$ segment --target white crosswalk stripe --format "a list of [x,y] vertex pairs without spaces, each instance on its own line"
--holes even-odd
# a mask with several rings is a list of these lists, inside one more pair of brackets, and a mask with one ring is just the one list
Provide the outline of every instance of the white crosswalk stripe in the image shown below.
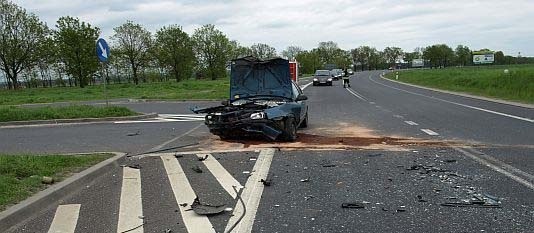
[[200,121],[204,121],[205,115],[201,114],[158,114],[158,117],[150,119],[143,120],[121,121],[117,121],[113,123],[118,124],[123,124],[142,123],[152,123],[173,122],[189,122]]
[[68,205],[59,205],[56,210],[54,218],[50,227],[47,233],[71,233],[75,232],[76,227],[79,215],[81,204],[70,204]]

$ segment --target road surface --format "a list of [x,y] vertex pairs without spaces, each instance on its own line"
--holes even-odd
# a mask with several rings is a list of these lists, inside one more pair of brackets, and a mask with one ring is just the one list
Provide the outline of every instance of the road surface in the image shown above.
[[[53,203],[13,228],[11,232],[43,232],[61,229],[71,232],[226,232],[235,224],[234,232],[531,232],[534,226],[534,110],[424,90],[395,83],[381,78],[382,71],[357,72],[351,79],[352,88],[343,89],[340,81],[331,86],[306,86],[304,93],[309,97],[310,121],[309,128],[299,131],[298,143],[265,143],[247,140],[237,141],[222,141],[208,133],[200,118],[190,115],[188,108],[192,105],[210,105],[218,102],[183,103],[179,102],[120,103],[138,111],[160,113],[160,118],[139,121],[91,124],[4,128],[0,129],[0,146],[3,152],[51,152],[123,151],[133,156],[124,161],[123,167],[116,168],[58,203]],[[223,213],[207,216],[197,215],[191,209],[192,200],[197,196],[202,204],[227,208]],[[174,147],[183,145],[193,145],[173,151],[139,155],[143,152]],[[361,208],[341,208],[345,202]],[[270,181],[269,187],[262,184],[261,179]],[[140,132],[135,136],[126,136],[134,132]],[[304,86],[309,83],[309,79],[300,84]]]

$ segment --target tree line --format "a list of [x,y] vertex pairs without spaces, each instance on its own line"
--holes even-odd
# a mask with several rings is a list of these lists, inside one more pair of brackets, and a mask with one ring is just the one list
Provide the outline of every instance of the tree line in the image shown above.
[[[196,29],[190,36],[178,25],[167,25],[152,33],[140,24],[129,20],[113,29],[114,34],[110,37],[111,53],[109,62],[105,65],[101,65],[96,58],[95,43],[101,33],[101,29],[75,17],[67,16],[60,17],[53,28],[49,27],[34,14],[7,0],[0,0],[0,72],[7,80],[7,89],[17,89],[22,85],[26,87],[76,86],[83,87],[101,82],[130,83],[138,84],[142,82],[175,80],[176,81],[193,78],[219,79],[227,76],[227,66],[232,59],[250,55],[263,59],[280,56],[299,61],[302,73],[312,73],[316,70],[328,67],[362,69],[382,69],[394,66],[400,63],[409,64],[413,59],[424,58],[430,67],[464,66],[472,64],[472,52],[467,46],[459,45],[455,49],[443,44],[417,48],[412,52],[405,52],[399,47],[387,47],[381,51],[369,46],[362,46],[349,50],[342,50],[334,41],[320,42],[316,48],[305,50],[298,46],[289,46],[279,54],[274,47],[263,43],[257,43],[250,46],[243,46],[235,40],[231,40],[211,23]],[[495,55],[496,64],[509,64],[533,62],[532,58],[522,58],[507,56],[498,51]]]

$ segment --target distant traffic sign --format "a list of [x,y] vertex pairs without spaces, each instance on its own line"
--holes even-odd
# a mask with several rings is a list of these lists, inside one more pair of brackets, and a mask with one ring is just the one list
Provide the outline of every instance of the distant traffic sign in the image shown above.
[[107,62],[109,58],[110,54],[110,50],[108,45],[106,41],[102,38],[99,38],[96,44],[96,52],[98,59],[102,62]]

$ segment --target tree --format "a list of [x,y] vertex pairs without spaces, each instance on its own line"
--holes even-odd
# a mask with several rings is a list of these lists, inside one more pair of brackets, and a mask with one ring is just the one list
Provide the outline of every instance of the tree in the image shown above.
[[430,46],[429,46],[424,50],[423,55],[424,58],[430,61],[432,67],[437,67],[441,68],[444,67],[449,66],[451,62],[455,60],[454,51],[450,47],[444,44],[438,44]]
[[336,43],[332,41],[327,41],[329,42],[320,42],[318,46],[317,51],[323,63],[327,64],[331,64],[334,63],[334,60],[337,55],[339,55],[340,49]]
[[368,46],[361,46],[357,48],[350,51],[355,65],[356,65],[360,64],[362,72],[366,67],[368,71],[369,69],[370,71],[371,66],[375,66],[377,65],[371,62],[377,61],[376,57],[378,52],[375,48]]
[[242,57],[249,56],[253,54],[251,48],[244,46],[240,45],[236,40],[233,40],[229,42],[230,48],[230,59],[236,59]]
[[289,60],[294,60],[298,55],[304,51],[301,47],[297,46],[289,46],[283,51],[282,52],[282,56],[288,59]]
[[296,56],[297,61],[298,60],[301,67],[301,72],[305,74],[311,74],[315,72],[315,70],[320,69],[322,68],[324,64],[322,62],[318,52],[317,49],[314,49],[310,51],[304,51],[300,53]]
[[219,78],[226,77],[226,65],[229,59],[229,54],[231,51],[230,43],[227,37],[219,30],[214,27],[214,25],[208,24],[196,29],[192,37],[194,42],[194,50],[195,50],[201,71],[205,72],[208,77],[213,80]]
[[160,64],[162,65],[171,72],[177,82],[184,78],[190,77],[192,75],[195,56],[193,50],[193,44],[188,34],[182,30],[181,26],[175,25],[170,25],[172,26],[162,28],[156,32],[155,49],[156,56]]
[[0,0],[0,68],[11,82],[13,88],[17,89],[19,85],[18,79],[21,72],[34,66],[38,63],[41,53],[41,47],[49,34],[48,27],[33,14],[25,12],[26,10],[6,0]]
[[495,52],[494,56],[495,64],[496,64],[500,65],[505,64],[505,56],[503,52],[502,51],[499,51]]
[[401,48],[397,47],[386,47],[383,52],[384,57],[387,63],[391,66],[395,66],[395,63],[396,65],[398,59],[403,55],[403,52]]
[[461,66],[465,66],[469,64],[471,64],[472,58],[472,54],[470,49],[469,48],[469,47],[461,45],[458,45],[455,50],[455,54],[457,59],[456,63]]
[[58,53],[59,59],[64,63],[66,73],[74,77],[79,86],[83,88],[87,85],[90,78],[98,71],[99,67],[98,61],[95,57],[95,42],[98,38],[100,31],[100,29],[82,21],[82,22],[77,18],[68,16],[59,18],[56,25],[57,29],[54,33],[54,39],[60,52]]
[[133,80],[136,85],[139,81],[138,74],[139,69],[145,67],[150,57],[149,52],[152,42],[151,33],[142,26],[131,21],[128,21],[119,27],[114,28],[115,33],[112,37],[117,48],[116,49],[118,53],[116,56],[118,56],[128,61],[133,74]]
[[405,52],[403,58],[404,62],[411,64],[414,61],[412,60],[418,59],[420,58],[419,54],[416,52]]
[[258,43],[257,44],[253,44],[251,47],[251,51],[254,57],[261,59],[268,59],[272,58],[277,57],[276,49],[275,48],[268,45],[269,44]]

